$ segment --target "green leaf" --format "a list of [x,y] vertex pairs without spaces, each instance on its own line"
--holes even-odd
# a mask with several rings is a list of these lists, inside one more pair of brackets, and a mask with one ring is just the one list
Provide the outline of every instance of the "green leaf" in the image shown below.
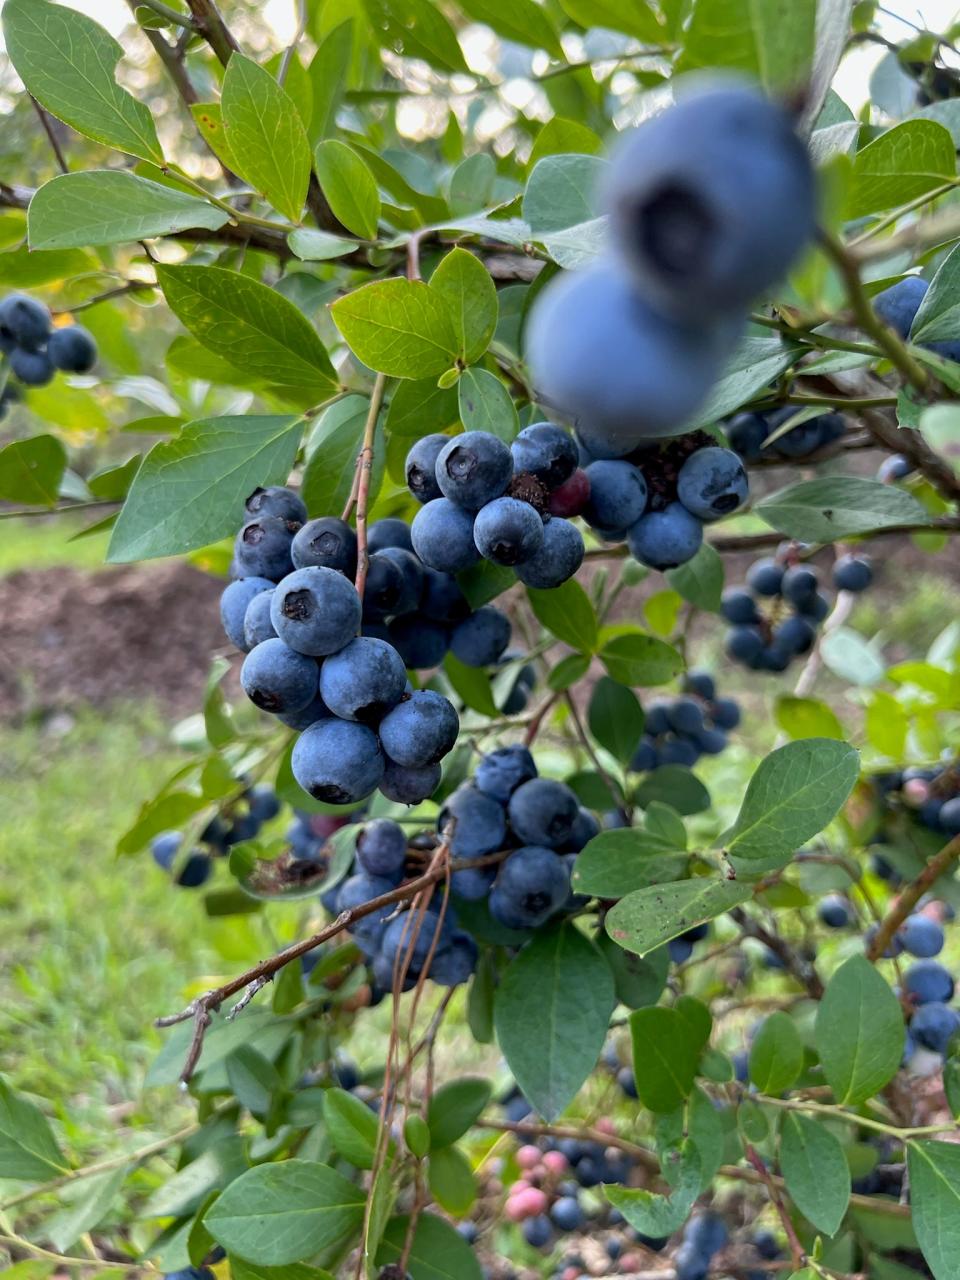
[[356,241],[314,228],[302,228],[288,234],[288,243],[291,250],[299,259],[306,261],[324,261],[336,259],[354,251],[358,246]]
[[911,340],[915,342],[960,338],[960,306],[957,295],[960,288],[960,245],[951,251],[938,268],[922,301],[911,328]]
[[545,10],[533,0],[460,0],[459,7],[473,19],[488,26],[499,35],[507,39],[530,47],[543,49],[559,60],[564,60],[565,56],[556,31]]
[[750,1049],[749,1062],[749,1077],[762,1093],[775,1096],[789,1089],[799,1077],[803,1067],[804,1056],[802,1040],[794,1022],[784,1011],[777,1011],[764,1019]]
[[711,920],[750,898],[753,890],[749,884],[708,878],[696,879],[656,885],[634,891],[622,899],[606,914],[605,927],[611,938],[619,945],[642,956],[694,926]]
[[[366,397],[350,395],[326,408],[317,420],[307,444],[308,459],[304,472],[302,487],[302,497],[310,512],[338,512],[343,509],[351,491],[356,468],[356,460],[361,448],[364,428],[370,405]],[[378,422],[374,440],[374,456],[370,482],[370,504],[375,500],[381,488],[385,461],[383,426]]]
[[956,175],[956,153],[949,131],[935,121],[915,119],[906,121],[885,132],[858,152],[854,159],[853,179],[845,210],[847,218],[857,218],[911,202]]
[[379,372],[402,378],[425,378],[442,373],[456,361],[459,345],[453,320],[443,299],[424,282],[393,278],[361,287],[335,302],[331,308],[332,315],[347,344],[360,361]]
[[555,692],[561,692],[575,684],[586,674],[590,665],[590,658],[582,654],[576,653],[563,658],[551,671],[547,679],[548,687]]
[[365,0],[365,7],[377,36],[385,47],[393,50],[399,47],[406,57],[422,59],[441,72],[467,72],[468,68],[455,33],[440,9],[429,0]]
[[427,434],[445,432],[459,421],[458,393],[456,388],[438,388],[433,378],[420,381],[401,381],[393,393],[385,425],[390,435],[408,437],[409,444]]
[[157,266],[157,277],[170,309],[202,345],[247,373],[278,384],[328,391],[337,384],[336,374],[318,334],[296,306],[280,293],[247,276],[216,266]]
[[755,397],[796,361],[802,349],[779,338],[768,338],[748,336],[739,345],[730,359],[706,403],[689,426],[688,430],[717,423],[745,403]]
[[176,830],[207,804],[206,799],[202,796],[180,791],[172,791],[145,802],[141,807],[135,822],[119,839],[116,846],[118,855],[128,855],[138,852],[146,846],[153,836],[167,830]]
[[309,182],[311,162],[309,142],[299,113],[291,97],[269,72],[235,51],[227,66],[222,86],[221,111],[229,150],[241,176],[287,218],[294,222],[300,221]]
[[127,242],[194,228],[218,229],[228,221],[229,215],[205,201],[170,187],[141,178],[126,170],[100,170],[60,175],[40,187],[31,201],[28,217],[29,241],[32,249],[47,250],[95,246]]
[[794,740],[816,737],[844,740],[846,736],[842,726],[834,711],[825,703],[819,700],[784,694],[777,698],[775,716],[778,726]]
[[224,1062],[230,1088],[241,1105],[258,1118],[263,1118],[269,1112],[274,1094],[283,1087],[275,1065],[250,1044],[243,1044],[231,1053]]
[[373,1169],[377,1147],[379,1128],[378,1116],[362,1101],[354,1095],[340,1088],[329,1088],[324,1092],[323,1109],[327,1133],[337,1152],[352,1164],[361,1169]]
[[6,0],[2,20],[7,52],[26,89],[51,113],[91,139],[161,166],[164,159],[149,108],[116,83],[115,68],[124,51],[119,43],[96,22],[73,9],[43,0]]
[[703,783],[686,767],[677,765],[665,765],[658,768],[646,776],[634,793],[634,803],[642,809],[657,801],[667,803],[682,815],[687,816],[704,811],[710,807],[710,795]]
[[431,277],[429,287],[443,302],[452,318],[461,358],[468,364],[475,363],[486,351],[496,329],[499,307],[495,285],[488,271],[477,257],[462,248],[456,248],[443,258]]
[[674,1009],[657,1006],[634,1011],[629,1018],[631,1034],[634,1073],[640,1102],[649,1110],[659,1114],[672,1113],[692,1091],[701,1049],[700,1039],[691,1024]]
[[457,386],[459,415],[466,430],[472,430],[489,432],[509,444],[515,439],[520,429],[518,413],[509,391],[499,377],[483,368],[469,368],[460,376]]
[[[15,288],[28,288],[60,281],[97,269],[97,264],[90,254],[76,250],[50,251],[31,251],[24,243],[22,247],[0,253],[0,286],[9,286]],[[56,393],[62,392],[62,383],[56,386]],[[31,394],[31,400],[35,399],[35,394]]]
[[246,498],[258,486],[284,483],[293,467],[302,428],[302,419],[286,416],[217,417],[186,425],[173,440],[158,442],[143,460],[112,532],[107,558],[112,564],[171,555],[201,547],[237,532]]
[[669,965],[669,956],[665,947],[642,958],[620,948],[604,933],[595,940],[613,973],[617,1000],[631,1010],[656,1004],[666,984]]
[[595,156],[579,155],[555,155],[545,157],[536,164],[531,172],[523,198],[522,213],[534,238],[591,221],[596,217],[595,191],[607,162]]
[[[724,1120],[716,1108],[712,1099],[701,1089],[695,1086],[687,1105],[687,1135],[693,1142],[700,1156],[701,1172],[700,1189],[701,1193],[708,1189],[723,1162],[727,1131]],[[732,1069],[728,1059],[717,1051],[705,1048],[698,1069],[698,1074],[722,1082],[732,1080]]]
[[696,0],[677,70],[711,67],[735,68],[757,76],[769,91],[795,90],[807,83],[814,55],[817,0]]
[[576,121],[555,116],[544,124],[537,136],[527,163],[528,169],[532,170],[538,160],[549,155],[576,153],[595,155],[603,152],[603,142],[592,129]]
[[45,1181],[66,1172],[69,1165],[60,1150],[46,1117],[34,1104],[14,1091],[4,1078],[0,1075],[0,1178],[28,1181]]
[[0,500],[26,505],[56,506],[67,459],[63,446],[57,438],[50,435],[41,435],[10,443],[0,448]]
[[588,711],[588,719],[590,730],[595,740],[622,764],[628,764],[636,749],[643,731],[645,717],[640,703],[633,692],[621,684],[607,677],[602,677],[594,687]]
[[245,1172],[247,1167],[243,1141],[236,1133],[217,1138],[195,1159],[186,1164],[154,1192],[140,1211],[140,1217],[179,1217],[195,1213],[213,1190],[221,1190]]
[[832,1237],[839,1230],[847,1210],[851,1188],[850,1170],[840,1142],[819,1120],[788,1111],[782,1119],[779,1151],[781,1168],[787,1191],[797,1208],[817,1230]]
[[609,1201],[636,1231],[654,1238],[670,1236],[681,1227],[686,1220],[700,1192],[702,1179],[700,1155],[694,1142],[686,1140],[679,1150],[668,1153],[671,1188],[669,1196],[660,1195],[645,1190],[628,1188],[615,1185],[604,1185],[603,1191]]
[[820,654],[826,668],[850,684],[862,687],[876,685],[885,678],[886,666],[881,649],[875,640],[868,640],[852,628],[840,626],[823,635],[820,642]]
[[281,1163],[263,1164],[247,1171],[228,1186],[206,1215],[205,1222],[212,1236],[232,1254],[236,1253],[250,1263],[272,1266],[301,1261],[321,1251],[345,1243],[361,1226],[366,1198],[364,1190],[323,1164],[292,1158]]
[[411,1113],[407,1118],[404,1124],[404,1141],[407,1147],[416,1158],[421,1159],[429,1152],[431,1143],[429,1129],[424,1119],[416,1113]]
[[476,1199],[477,1193],[476,1181],[469,1160],[457,1147],[445,1147],[430,1154],[428,1165],[428,1184],[434,1198],[443,1209],[458,1218],[466,1215]]
[[829,739],[815,738],[790,743],[776,750],[764,759],[751,778],[736,822],[725,843],[728,854],[744,861],[766,861],[791,852],[824,829],[840,810],[855,785],[859,772],[859,755],[851,745]]
[[[406,1262],[407,1270],[414,1280],[482,1280],[480,1265],[473,1248],[463,1239],[451,1224],[427,1211],[418,1219],[409,1256]],[[409,1222],[407,1217],[396,1217],[388,1223],[376,1261],[380,1267],[397,1262],[404,1250]]]
[[[312,88],[312,113],[309,135],[312,142],[321,139],[336,131],[335,117],[343,96],[352,61],[354,27],[359,24],[351,18],[332,29],[320,42],[308,70]],[[357,19],[361,15],[358,8]]]
[[627,4],[619,0],[560,0],[562,9],[577,23],[584,28],[600,27],[622,32],[644,42],[659,43],[664,39],[665,32],[658,21],[652,6],[647,0],[628,0]]
[[623,685],[649,687],[666,683],[684,669],[683,658],[677,650],[662,640],[638,631],[625,631],[604,642],[600,650],[599,656],[609,675]]
[[484,208],[490,203],[496,179],[496,165],[492,156],[485,152],[477,152],[462,160],[451,175],[448,186],[450,211],[454,216],[467,215]]
[[620,898],[651,885],[674,880],[686,867],[686,854],[674,843],[635,828],[622,828],[602,832],[591,840],[578,855],[573,869],[572,884],[576,892],[603,898]]
[[430,1132],[431,1146],[437,1148],[452,1145],[473,1125],[489,1102],[492,1095],[492,1087],[489,1081],[479,1078],[463,1077],[446,1083],[437,1089],[430,1101],[426,1117]]
[[960,1147],[945,1142],[931,1141],[907,1142],[908,1173],[911,1191],[912,1222],[923,1254],[936,1280],[953,1280],[960,1269]]
[[611,971],[597,948],[571,923],[538,933],[511,961],[502,976],[495,1003],[495,1020],[498,1042],[522,1092],[547,1121],[556,1118],[572,1100],[595,1065],[603,1045],[616,995]]
[[352,233],[368,240],[376,239],[381,211],[381,200],[375,179],[362,158],[349,146],[339,140],[327,139],[317,145],[314,158],[319,183],[335,216]]
[[498,596],[515,582],[515,576],[512,570],[504,566],[496,565],[488,561],[483,560],[457,576],[458,582],[472,610],[477,610]]
[[230,1268],[231,1280],[334,1280],[330,1273],[322,1269],[298,1263],[275,1267],[256,1265],[233,1255],[230,1260]]
[[585,591],[573,578],[554,590],[526,589],[533,611],[539,622],[559,640],[584,653],[593,652],[597,638],[597,619],[592,605]]
[[455,692],[467,706],[483,715],[495,719],[500,714],[494,701],[489,677],[484,669],[468,666],[460,661],[452,652],[447,652],[443,662],[444,670]]
[[232,171],[237,172],[237,161],[231,152],[223,120],[221,102],[196,103],[191,105],[191,114],[200,134],[217,157]]
[[902,488],[863,477],[837,475],[798,483],[776,492],[757,504],[755,511],[767,524],[790,537],[813,542],[828,542],[905,523],[929,523],[929,515],[914,496]]
[[856,955],[844,963],[831,978],[817,1012],[815,1042],[825,1076],[838,1102],[844,1105],[856,1105],[876,1095],[894,1076],[899,1068],[905,1039],[902,1008],[889,985],[863,955]]
[[[85,1179],[79,1186],[81,1194],[67,1207],[45,1220],[44,1232],[57,1251],[66,1252],[85,1234],[99,1225],[113,1205],[127,1176],[131,1171],[131,1166],[127,1165]],[[9,1276],[9,1269],[3,1273]]]
[[675,569],[668,570],[665,575],[672,588],[687,601],[697,607],[715,613],[719,611],[724,582],[724,567],[719,553],[705,541],[691,560]]

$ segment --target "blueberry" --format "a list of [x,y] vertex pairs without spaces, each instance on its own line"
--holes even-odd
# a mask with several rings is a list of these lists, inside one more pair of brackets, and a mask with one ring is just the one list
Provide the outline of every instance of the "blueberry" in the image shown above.
[[393,517],[378,520],[371,524],[368,531],[367,542],[368,554],[374,554],[390,548],[413,551],[410,528],[406,521]]
[[831,894],[824,897],[818,905],[818,916],[822,923],[832,929],[840,929],[848,927],[851,923],[852,918],[849,904],[846,898],[839,894]]
[[402,766],[387,758],[379,789],[386,798],[396,803],[415,805],[427,799],[436,791],[441,779],[441,769],[439,764],[411,767]]
[[89,331],[79,325],[71,325],[66,327],[53,330],[48,340],[47,353],[55,368],[69,373],[80,374],[89,373],[95,366],[98,354],[97,344]]
[[479,1236],[479,1230],[476,1224],[470,1221],[466,1221],[457,1224],[456,1229],[459,1235],[469,1244],[475,1244]]
[[319,686],[321,696],[334,715],[346,720],[372,724],[378,723],[387,712],[401,700],[406,686],[406,670],[402,659],[393,646],[375,638],[356,637],[341,650],[325,659],[320,670]]
[[212,861],[208,855],[200,852],[193,852],[188,857],[182,869],[176,877],[176,883],[182,887],[194,888],[202,886],[209,878],[212,873],[213,867]]
[[437,829],[443,836],[448,834],[450,849],[455,858],[471,859],[503,849],[506,833],[506,821],[503,807],[498,801],[469,784],[463,784],[447,799],[438,817]]
[[479,950],[473,938],[463,930],[457,930],[452,936],[448,945],[437,951],[433,958],[428,972],[431,979],[440,986],[453,987],[466,983],[475,971],[479,955]]
[[902,455],[891,455],[883,460],[877,472],[877,477],[881,482],[889,484],[904,479],[913,473],[914,468],[911,462]]
[[729,731],[734,729],[740,724],[741,716],[739,704],[732,698],[721,698],[712,702],[710,709],[710,716],[715,726],[720,729]]
[[384,717],[379,730],[383,749],[391,761],[406,768],[417,768],[438,763],[454,746],[459,730],[459,718],[452,704],[444,696],[431,690],[417,690]]
[[833,571],[833,580],[835,588],[856,593],[864,591],[871,585],[873,578],[872,565],[868,559],[852,555],[844,555],[836,561]]
[[372,876],[382,877],[396,883],[401,880],[407,851],[407,839],[402,827],[387,819],[374,819],[363,826],[356,839],[357,862],[361,870]]
[[22,293],[14,293],[9,295],[0,302],[0,331],[13,341],[13,344],[27,351],[37,351],[48,339],[51,327],[51,317],[48,308],[42,303]]
[[802,615],[811,619],[815,622],[821,622],[829,615],[831,606],[828,599],[822,595],[818,593],[796,606],[798,612]]
[[318,690],[318,669],[313,659],[290,648],[279,638],[270,638],[248,653],[242,665],[240,675],[241,683],[250,700],[261,709],[276,714],[284,714],[301,710],[313,700]]
[[294,745],[291,758],[291,766],[294,777],[301,787],[316,800],[331,804],[353,804],[367,797],[377,788],[383,775],[384,759],[376,734],[362,724],[331,718],[316,722],[303,732]]
[[600,833],[600,824],[594,815],[586,808],[580,805],[574,827],[568,840],[563,847],[564,852],[578,853],[596,836]]
[[956,797],[945,802],[939,812],[939,825],[944,832],[951,836],[960,835],[960,797]]
[[935,920],[923,914],[912,914],[903,922],[898,931],[899,939],[905,951],[918,958],[931,958],[937,956],[943,949],[945,938],[942,926]]
[[784,577],[784,567],[775,560],[768,557],[757,561],[752,564],[746,574],[746,581],[751,590],[757,594],[766,597],[774,597],[780,595]]
[[450,441],[450,437],[442,434],[430,434],[416,441],[407,454],[405,464],[405,478],[408,489],[421,504],[441,497],[442,493],[436,478],[436,465],[440,454]]
[[790,663],[792,654],[788,650],[781,648],[776,645],[765,647],[755,664],[757,669],[778,673],[786,671]]
[[550,1216],[555,1227],[559,1230],[565,1232],[577,1231],[584,1225],[585,1217],[583,1210],[578,1200],[573,1196],[559,1197],[550,1208]]
[[922,1005],[916,1012],[910,1022],[910,1034],[918,1045],[945,1056],[952,1040],[960,1030],[960,1014],[954,1009],[943,1003],[933,1002]]
[[725,641],[725,648],[728,655],[732,658],[749,666],[758,660],[765,648],[763,637],[758,629],[752,626],[735,626],[728,632]]
[[690,1219],[685,1228],[683,1237],[684,1243],[689,1245],[708,1258],[712,1257],[726,1245],[728,1238],[728,1232],[725,1224],[718,1214],[705,1212]]
[[752,1243],[758,1254],[765,1260],[772,1261],[781,1257],[781,1249],[779,1243],[773,1233],[765,1230],[760,1230],[754,1236]]
[[467,901],[479,901],[487,898],[495,878],[495,867],[469,867],[456,870],[451,875],[451,888],[454,894]]
[[51,383],[55,373],[55,368],[48,354],[43,351],[32,351],[17,347],[9,356],[9,363],[12,374],[25,386],[40,387]]
[[259,519],[271,516],[277,517],[284,521],[302,524],[307,521],[308,515],[305,504],[296,492],[285,486],[257,487],[246,499],[244,506],[247,519]]
[[667,717],[671,729],[678,734],[696,735],[702,730],[704,723],[704,717],[703,708],[695,699],[687,697],[681,697],[672,701],[667,708]]
[[702,754],[715,755],[722,753],[728,745],[726,734],[720,730],[715,728],[705,727],[694,736],[696,744]]
[[758,462],[764,457],[763,445],[769,433],[769,428],[766,417],[761,414],[748,412],[737,415],[728,422],[725,427],[726,436],[732,449],[748,462]]
[[914,275],[907,277],[877,294],[872,300],[874,310],[879,318],[902,338],[907,339],[914,320],[928,288],[928,283],[920,277]]
[[484,606],[455,627],[451,637],[451,649],[457,659],[468,666],[477,667],[491,666],[499,661],[510,642],[511,630],[510,620],[499,610],[493,606]]
[[172,867],[183,841],[183,834],[178,831],[166,831],[153,838],[150,848],[153,859],[160,868],[169,871]]
[[706,397],[739,336],[740,324],[727,319],[708,328],[701,321],[689,324],[664,317],[639,295],[617,262],[607,257],[581,271],[561,273],[542,290],[531,310],[526,332],[526,352],[538,398],[575,423],[581,440],[596,458],[624,457],[645,440],[675,433],[682,428]]
[[436,465],[436,480],[444,496],[463,508],[475,512],[505,492],[513,473],[513,461],[509,447],[495,435],[480,431],[468,431],[449,440],[439,454]]
[[706,701],[711,702],[716,698],[716,685],[713,677],[709,672],[701,670],[687,671],[683,679],[683,686],[686,691],[693,693]]
[[481,558],[473,537],[474,516],[446,497],[427,502],[417,513],[411,527],[414,550],[426,566],[439,571],[452,574],[464,571]]
[[450,634],[447,627],[438,622],[427,620],[417,614],[391,620],[388,630],[389,639],[399,653],[405,666],[413,670],[425,670],[440,666],[450,646]]
[[710,1260],[688,1243],[684,1242],[677,1251],[674,1260],[676,1280],[707,1280],[710,1268]]
[[288,574],[279,584],[272,598],[271,617],[278,636],[293,649],[312,656],[323,656],[335,653],[349,643],[359,630],[361,619],[361,602],[353,583],[331,568],[307,567]]
[[622,136],[612,155],[603,203],[610,216],[611,239],[651,301],[668,312],[693,319],[743,308],[780,279],[815,234],[816,186],[809,153],[794,131],[790,113],[748,83],[701,83],[668,108]]
[[248,796],[250,815],[262,824],[275,818],[280,812],[280,802],[274,789],[269,786],[257,786],[252,789]]
[[521,784],[537,777],[537,768],[530,750],[520,744],[495,749],[484,756],[476,769],[475,784],[480,791],[496,800],[503,805],[507,804],[512,794]]
[[538,422],[530,425],[521,430],[511,446],[514,472],[518,474],[527,473],[532,474],[551,490],[556,489],[571,477],[578,466],[579,460],[577,445],[570,435],[560,427],[548,422]]
[[402,963],[408,963],[412,972],[420,973],[432,949],[437,951],[450,944],[454,930],[451,911],[447,911],[442,920],[435,910],[420,912],[413,908],[390,920],[382,938],[381,953],[392,967],[400,957]]
[[685,963],[691,956],[693,952],[693,943],[681,938],[674,938],[669,940],[667,945],[668,949],[669,958],[672,963],[679,965]]
[[570,890],[569,872],[563,860],[550,849],[533,845],[520,848],[509,856],[501,867],[489,899],[490,911],[494,918],[509,928],[537,928],[564,905]]
[[675,764],[690,768],[699,760],[700,751],[696,744],[688,739],[667,735],[660,743],[658,747],[658,757],[660,765]]
[[692,559],[703,541],[703,525],[680,502],[669,503],[662,511],[651,511],[644,515],[628,531],[627,541],[631,553],[639,562],[652,568],[663,569],[674,568]]
[[397,612],[405,590],[404,576],[401,567],[385,552],[370,555],[365,584],[362,615],[365,622],[382,620]]
[[735,625],[749,625],[758,622],[760,618],[756,601],[752,594],[744,588],[735,587],[724,590],[721,601],[721,615],[729,622]]
[[511,795],[508,808],[511,827],[519,839],[531,845],[542,845],[561,850],[569,841],[579,818],[579,805],[576,795],[563,783],[549,779],[535,778],[521,784]]
[[553,1232],[549,1218],[545,1215],[538,1215],[523,1221],[521,1228],[521,1233],[526,1243],[532,1248],[541,1249],[546,1247],[552,1238]]
[[[824,420],[827,415],[821,415],[798,423],[772,440],[767,455],[776,454],[783,458],[796,459],[805,458],[819,449],[830,439],[830,432],[824,430]],[[768,420],[772,436],[787,422],[798,415],[795,406],[788,406],[769,414]]]
[[329,717],[331,713],[318,693],[307,706],[297,711],[280,713],[277,718],[286,726],[297,731],[302,731],[318,720]]
[[267,639],[275,638],[277,634],[272,622],[270,612],[274,588],[271,583],[271,590],[257,593],[247,607],[244,617],[244,644],[239,647],[248,652]]
[[817,594],[819,580],[815,571],[805,566],[797,565],[785,569],[782,575],[780,591],[784,598],[799,607],[811,599]]
[[292,568],[291,547],[293,537],[297,530],[296,524],[275,516],[267,516],[248,522],[238,533],[234,548],[234,562],[238,577],[248,577],[257,576],[277,581],[289,574]]
[[640,739],[630,763],[631,770],[635,772],[648,772],[658,767],[659,759],[656,743],[654,739],[646,735]]
[[517,577],[527,586],[538,589],[554,589],[574,576],[582,564],[585,552],[583,539],[578,529],[570,521],[554,516],[543,528],[543,538],[541,547],[532,557],[517,566]]
[[810,652],[815,641],[815,632],[809,621],[798,615],[793,615],[778,625],[774,631],[774,647],[787,656],[802,655]]
[[244,621],[247,609],[251,601],[259,594],[273,591],[274,583],[266,578],[258,577],[249,577],[230,582],[223,592],[220,599],[220,615],[222,624],[227,637],[236,648],[246,652],[247,648],[244,636]]
[[451,625],[464,619],[470,613],[470,606],[456,580],[451,574],[439,572],[434,569],[423,567],[423,584],[419,608],[422,616],[428,620]]
[[[354,909],[389,893],[396,887],[391,880],[361,872],[350,877],[341,884],[337,893],[336,908],[337,913]],[[395,904],[388,904],[355,921],[350,927],[350,933],[370,944],[378,943],[387,921],[395,909]]]
[[646,480],[641,470],[630,462],[615,460],[600,460],[589,465],[586,470],[590,485],[590,496],[582,514],[589,525],[607,535],[621,535],[643,515],[649,498]]
[[914,1003],[921,1006],[930,1003],[945,1003],[951,1000],[954,994],[954,979],[947,969],[936,960],[924,960],[909,967],[904,976],[904,989]]
[[731,450],[714,446],[701,449],[689,456],[680,470],[677,483],[678,499],[692,515],[705,522],[714,521],[733,512],[746,501],[749,493],[749,483],[742,461],[736,453]]
[[521,565],[535,555],[542,546],[544,538],[544,521],[532,505],[512,497],[499,497],[482,507],[475,518],[474,535],[477,548],[484,558],[500,565],[509,566]]
[[353,579],[357,569],[357,539],[355,531],[344,521],[332,515],[308,521],[295,534],[291,547],[292,562],[296,568],[323,567],[335,570]]
[[418,607],[423,588],[423,568],[414,551],[398,547],[386,547],[375,554],[380,558],[385,558],[399,569],[401,577],[401,592],[393,610],[395,614],[400,615],[413,613]]

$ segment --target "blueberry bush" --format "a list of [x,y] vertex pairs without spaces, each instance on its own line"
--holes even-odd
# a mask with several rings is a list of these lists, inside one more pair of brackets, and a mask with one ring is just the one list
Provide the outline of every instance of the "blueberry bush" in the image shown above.
[[[942,613],[927,650],[895,656],[848,622],[883,573],[893,539],[949,564],[960,528],[960,218],[955,197],[960,110],[955,28],[890,40],[873,0],[298,0],[294,38],[281,48],[257,3],[133,0],[122,45],[95,20],[55,0],[4,0],[11,142],[0,141],[0,497],[16,515],[89,512],[114,564],[183,555],[221,579],[224,640],[190,736],[193,752],[139,811],[116,852],[170,878],[188,913],[287,920],[215,977],[183,973],[184,1008],[142,1012],[167,1031],[147,1087],[179,1084],[196,1106],[192,1125],[86,1166],[71,1157],[71,1116],[0,1083],[0,1246],[17,1277],[166,1274],[191,1280],[464,1280],[611,1275],[688,1280],[955,1280],[960,1273],[960,1013],[954,1003],[960,836],[960,622]],[[734,678],[746,669],[769,749],[711,791],[698,774],[750,732]],[[884,49],[870,101],[856,116],[832,85],[846,52],[873,43]],[[457,1052],[439,1052],[446,1027],[459,1021]]]

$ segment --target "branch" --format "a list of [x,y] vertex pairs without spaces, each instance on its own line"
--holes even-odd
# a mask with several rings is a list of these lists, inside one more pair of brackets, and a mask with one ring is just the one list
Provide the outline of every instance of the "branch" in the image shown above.
[[192,15],[195,28],[209,45],[221,63],[226,66],[233,53],[239,51],[239,45],[227,27],[218,10],[214,0],[187,0]]
[[794,689],[794,697],[807,698],[811,693],[823,666],[822,643],[825,637],[845,624],[853,609],[856,597],[853,592],[839,591],[834,606],[818,633],[815,644],[804,665]]
[[729,911],[730,916],[740,928],[744,935],[752,937],[761,942],[782,960],[790,973],[804,986],[811,998],[818,1001],[823,997],[824,989],[822,982],[813,964],[803,960],[791,946],[777,934],[769,931],[762,924],[748,916],[740,906]]
[[784,1203],[779,1189],[773,1179],[765,1163],[751,1143],[745,1143],[744,1152],[749,1164],[754,1168],[767,1189],[771,1201],[787,1236],[794,1265],[798,1271],[805,1265],[806,1258],[805,1251],[798,1237],[789,1213]]
[[960,857],[960,836],[953,839],[928,861],[920,875],[899,894],[894,905],[881,924],[867,952],[868,960],[875,962],[884,955],[896,932],[924,895],[942,875],[949,871],[954,860]]
[[929,481],[942,497],[952,504],[960,503],[960,478],[949,463],[930,446],[919,431],[900,428],[895,419],[889,412],[876,409],[864,409],[861,414],[864,424],[874,438],[885,450],[905,456]]
[[30,95],[30,100],[38,116],[49,141],[62,174],[69,173],[69,167],[66,160],[48,114],[33,95]]
[[356,500],[356,527],[358,550],[357,572],[355,582],[356,590],[362,602],[369,564],[367,545],[367,512],[373,463],[376,426],[383,400],[387,377],[381,373],[376,378],[367,415],[361,449],[358,455],[355,478]]

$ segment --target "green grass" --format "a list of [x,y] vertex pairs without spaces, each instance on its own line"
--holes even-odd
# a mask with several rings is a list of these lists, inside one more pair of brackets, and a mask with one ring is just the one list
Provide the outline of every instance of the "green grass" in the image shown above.
[[0,521],[0,576],[20,570],[68,566],[86,569],[102,568],[109,536],[109,529],[72,542],[74,536],[95,521],[92,516],[61,515],[52,517],[12,519]]

